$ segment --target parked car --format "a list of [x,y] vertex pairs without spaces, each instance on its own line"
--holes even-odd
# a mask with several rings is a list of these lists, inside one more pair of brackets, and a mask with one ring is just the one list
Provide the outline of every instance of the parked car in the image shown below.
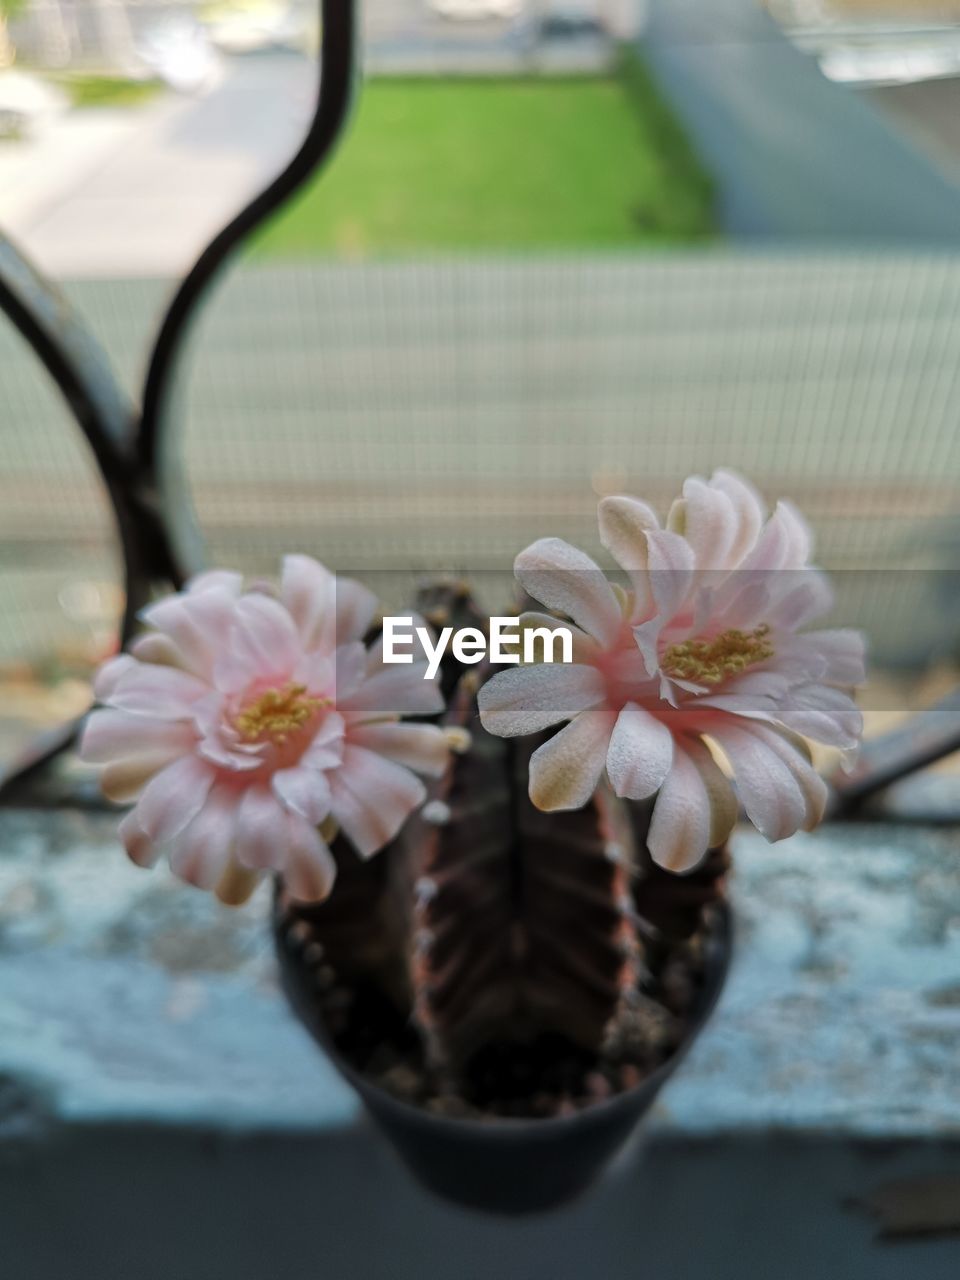
[[921,12],[910,17],[910,6],[903,4],[902,9],[862,0],[857,3],[831,3],[827,0],[758,0],[778,22],[796,47],[816,58],[825,76],[832,81],[857,85],[892,85],[960,75],[960,5],[953,7],[941,4],[925,22]]

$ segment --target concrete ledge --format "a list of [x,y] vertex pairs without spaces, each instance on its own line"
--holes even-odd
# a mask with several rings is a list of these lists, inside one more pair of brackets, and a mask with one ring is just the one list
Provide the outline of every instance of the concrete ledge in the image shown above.
[[114,818],[99,814],[4,812],[0,817],[0,1234],[16,1276],[210,1280],[301,1273],[338,1277],[605,1277],[805,1279],[812,1274],[876,1280],[957,1275],[960,1210],[960,870],[956,837],[948,832],[892,826],[834,827],[771,849],[749,831],[738,833],[735,891],[740,927],[735,968],[717,1016],[664,1098],[643,1142],[588,1200],[552,1219],[505,1226],[437,1205],[412,1186],[285,1007],[275,987],[263,892],[241,912],[229,913],[159,871],[147,874],[126,864],[113,839]]

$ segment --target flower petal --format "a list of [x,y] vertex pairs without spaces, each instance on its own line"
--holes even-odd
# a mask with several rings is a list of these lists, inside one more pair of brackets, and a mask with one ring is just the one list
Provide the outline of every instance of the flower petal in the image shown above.
[[305,646],[310,647],[319,642],[321,629],[325,627],[329,630],[328,643],[332,641],[335,624],[334,604],[335,576],[316,560],[305,555],[288,555],[283,558],[280,592],[280,600],[291,616]]
[[367,674],[367,653],[361,641],[353,641],[339,646],[334,654],[335,672],[335,696],[338,704],[359,690]]
[[666,530],[651,530],[647,534],[649,554],[648,569],[653,596],[656,604],[661,628],[671,622],[686,602],[694,580],[695,558],[693,549],[683,536]]
[[213,889],[221,879],[229,864],[234,843],[237,813],[236,794],[223,787],[214,786],[203,807],[176,840],[169,856],[171,868],[179,878],[202,889]]
[[670,769],[674,751],[673,737],[667,726],[634,703],[627,703],[620,712],[613,730],[607,755],[607,772],[616,794],[624,799],[640,800],[649,797],[661,786]]
[[794,778],[803,796],[806,810],[802,824],[804,830],[809,831],[815,828],[823,818],[828,798],[828,788],[812,764],[808,745],[801,737],[784,726],[754,725],[752,729],[785,764]]
[[350,730],[350,741],[391,759],[407,768],[428,776],[440,777],[449,763],[449,748],[442,729],[433,725],[393,721],[357,725]]
[[96,699],[102,702],[106,702],[122,679],[134,671],[139,669],[140,665],[130,654],[123,653],[117,655],[103,663],[97,672],[94,681],[93,689]]
[[777,505],[774,518],[779,518],[783,524],[786,534],[787,548],[783,565],[785,570],[800,570],[807,566],[813,551],[813,533],[808,523],[796,507],[788,501],[782,500]]
[[711,803],[702,773],[683,747],[677,744],[672,765],[656,799],[647,838],[647,845],[654,862],[672,872],[681,873],[691,870],[702,859],[710,844],[712,818]]
[[414,663],[385,666],[364,681],[359,689],[338,703],[338,710],[349,719],[390,717],[401,714],[424,715],[439,714],[445,705],[437,680],[426,680],[427,663]]
[[331,777],[333,815],[362,858],[368,858],[394,838],[411,813],[426,798],[426,791],[421,781],[410,771],[359,746],[346,745],[343,768]]
[[323,822],[330,813],[331,795],[329,783],[325,775],[317,769],[301,764],[294,767],[280,770],[273,775],[272,786],[276,796],[288,810],[298,814],[316,826]]
[[286,856],[285,834],[287,812],[267,786],[251,786],[242,792],[236,816],[234,851],[237,861],[249,870],[281,870]]
[[225,591],[235,599],[241,595],[243,586],[243,578],[240,573],[222,570],[209,570],[194,576],[186,583],[186,591],[192,594],[206,591],[214,588]]
[[730,497],[719,488],[709,485],[699,477],[691,476],[683,484],[683,514],[682,527],[678,529],[693,549],[697,569],[708,570],[733,567],[731,553],[739,533],[738,514]]
[[735,723],[720,722],[710,727],[710,735],[719,745],[733,766],[739,793],[748,816],[760,832],[772,843],[793,834],[802,827],[809,829],[819,820],[826,802],[826,786],[796,747],[787,743],[782,733],[757,722],[742,721]]
[[241,906],[248,901],[261,879],[261,872],[252,871],[240,865],[232,856],[228,861],[223,873],[214,888],[215,895],[225,905],[233,907]]
[[804,647],[809,646],[826,662],[822,678],[831,683],[843,686],[854,686],[862,684],[866,680],[865,663],[865,642],[862,633],[849,629],[837,629],[808,632],[796,638]]
[[376,596],[369,588],[354,580],[346,578],[337,578],[335,592],[336,630],[336,645],[343,645],[353,641],[361,641],[370,628],[378,612],[378,601]]
[[782,708],[780,718],[789,729],[824,744],[850,751],[859,745],[863,727],[862,713],[850,697],[840,690],[828,686],[812,684],[793,688]]
[[190,724],[176,721],[162,720],[112,709],[96,709],[89,714],[81,736],[78,750],[82,759],[91,763],[107,763],[130,755],[169,752],[174,756],[182,754],[193,746],[196,736]]
[[723,492],[730,500],[737,516],[737,533],[729,550],[728,563],[731,568],[736,568],[742,560],[753,548],[766,517],[766,509],[762,500],[754,488],[735,472],[719,469],[712,475],[709,486]]
[[320,770],[328,770],[337,767],[342,762],[345,727],[345,722],[342,716],[336,712],[328,711],[311,742],[301,758],[301,764]]
[[739,817],[739,806],[736,795],[730,782],[716,763],[704,743],[698,738],[684,735],[679,745],[690,758],[700,773],[710,806],[710,828],[708,845],[711,849],[721,846],[729,837]]
[[137,820],[136,811],[132,811],[121,820],[118,829],[120,839],[129,858],[136,864],[145,868],[153,867],[159,856],[160,850],[144,833]]
[[285,886],[293,898],[303,901],[314,902],[325,900],[333,886],[337,872],[336,862],[327,846],[316,829],[303,819],[291,814],[287,817],[286,840],[286,858],[282,873]]
[[280,602],[258,592],[249,592],[235,604],[235,619],[229,635],[230,648],[239,661],[248,665],[259,678],[288,675],[295,666],[303,651],[303,646],[290,613]]
[[144,622],[169,639],[188,670],[206,680],[210,678],[218,648],[228,633],[233,620],[236,601],[230,592],[222,587],[212,586],[197,592],[169,596],[146,607],[139,615]]
[[659,528],[659,522],[655,512],[647,504],[628,496],[611,496],[601,500],[597,510],[601,542],[631,579],[635,595],[633,618],[639,620],[647,617],[653,603],[647,571],[649,552],[646,533]]
[[764,614],[764,621],[773,628],[791,632],[829,611],[833,605],[833,592],[825,575],[820,571],[808,568],[800,571],[781,570],[777,577],[780,590],[779,596]]
[[100,776],[100,787],[103,794],[108,800],[118,804],[127,804],[135,801],[148,782],[174,760],[183,755],[182,751],[162,751],[152,754],[141,754],[114,761],[105,766]]
[[744,573],[759,571],[765,573],[803,568],[806,564],[812,541],[809,529],[797,511],[788,503],[779,502],[773,514],[763,528],[754,548],[742,561],[740,571]]
[[540,664],[531,666],[514,667],[496,674],[481,687],[478,697],[481,722],[487,731],[500,737],[514,737],[536,732],[565,720],[571,719],[579,713],[602,702],[606,693],[602,674],[593,667],[579,664]]
[[304,684],[313,696],[336,697],[339,675],[336,658],[331,649],[317,649],[303,653],[290,677],[293,682]]
[[632,629],[632,633],[643,661],[646,675],[651,679],[659,669],[659,648],[660,634],[665,624],[664,620],[660,615],[656,615],[650,619]]
[[788,693],[789,683],[786,677],[776,670],[751,671],[727,681],[722,687],[722,692],[699,697],[696,703],[698,709],[707,707],[754,719],[776,720],[780,718],[782,705]]
[[747,631],[766,619],[771,607],[772,598],[771,589],[775,584],[775,576],[771,571],[738,570],[729,575],[714,593],[713,623],[716,629],[738,628]]
[[235,773],[252,772],[262,767],[264,747],[259,744],[237,745],[230,742],[224,729],[217,725],[196,744],[196,752],[201,758],[222,769]]
[[616,714],[606,709],[580,712],[569,724],[533,753],[529,767],[529,797],[537,808],[546,812],[578,809],[587,804],[596,789],[602,774]]
[[559,538],[545,538],[536,542],[519,554],[515,561],[515,576],[526,592],[548,608],[568,617],[582,629],[602,643],[610,643],[621,627],[622,614],[617,597],[603,572],[588,555]]
[[179,835],[204,804],[214,778],[213,769],[192,755],[188,755],[169,765],[148,783],[136,807],[137,822],[145,835],[158,844],[163,844]]
[[140,662],[186,669],[187,659],[169,636],[158,632],[150,632],[137,637],[129,644],[129,651]]
[[176,668],[140,663],[130,658],[132,666],[126,667],[112,680],[109,694],[97,693],[112,708],[164,720],[186,719],[190,716],[196,704],[209,694],[209,686],[196,677]]

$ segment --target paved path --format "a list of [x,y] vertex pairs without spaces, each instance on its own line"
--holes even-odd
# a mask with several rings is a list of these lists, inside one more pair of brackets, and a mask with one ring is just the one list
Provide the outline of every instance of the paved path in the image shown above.
[[735,235],[790,239],[852,240],[862,245],[876,241],[960,243],[960,192],[875,110],[868,96],[827,82],[813,59],[797,52],[754,0],[653,0],[651,23],[644,47],[664,88],[720,183],[724,223]]
[[293,54],[274,54],[225,61],[223,79],[211,94],[197,99],[169,95],[133,111],[75,111],[60,121],[36,145],[0,154],[0,223],[52,276],[78,278],[182,274],[217,230],[280,168],[299,142],[314,104],[316,67],[309,59]]
[[[0,226],[52,276],[63,278],[106,278],[181,275],[220,227],[282,166],[303,135],[315,99],[316,65],[308,56],[279,52],[224,60],[222,81],[205,97],[187,98],[171,94],[128,111],[100,109],[64,113],[30,142],[0,146]],[[379,71],[512,74],[536,66],[554,71],[597,70],[609,55],[607,43],[588,40],[560,42],[533,58],[523,23],[455,24],[430,16],[419,0],[377,0],[368,10],[367,66]]]

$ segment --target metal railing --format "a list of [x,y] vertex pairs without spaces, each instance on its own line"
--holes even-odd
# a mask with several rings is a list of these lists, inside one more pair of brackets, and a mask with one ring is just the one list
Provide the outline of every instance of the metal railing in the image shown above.
[[[358,16],[354,0],[319,0],[322,33],[319,88],[314,113],[298,152],[279,176],[218,233],[183,280],[163,318],[149,354],[146,375],[139,401],[129,397],[115,380],[105,354],[62,293],[40,275],[10,243],[0,238],[0,305],[35,352],[57,387],[89,444],[109,495],[124,563],[125,609],[118,639],[122,645],[133,634],[137,613],[159,586],[177,587],[203,564],[201,543],[182,475],[182,455],[174,410],[182,358],[191,338],[192,323],[222,268],[252,232],[327,161],[339,137],[350,105],[356,57]],[[859,769],[838,787],[836,813],[851,813],[888,784],[960,748],[960,717],[955,696],[898,732],[867,744]],[[20,803],[39,793],[47,764],[71,745],[77,724],[71,722],[35,744],[0,777],[0,803]]]
[[[353,89],[357,46],[357,15],[354,0],[320,0],[321,41],[319,88],[314,112],[303,142],[285,169],[219,232],[203,252],[178,288],[161,322],[150,353],[140,403],[133,403],[115,380],[104,352],[62,292],[43,277],[12,243],[0,237],[0,306],[35,352],[59,390],[89,444],[108,493],[123,554],[126,601],[120,636],[121,645],[133,634],[137,613],[160,584],[177,587],[201,565],[200,541],[181,476],[172,408],[179,364],[194,318],[221,268],[249,235],[323,165],[333,150],[346,119]],[[73,742],[77,724],[73,723],[38,741],[0,777],[0,799],[7,804],[24,796],[36,774]]]

